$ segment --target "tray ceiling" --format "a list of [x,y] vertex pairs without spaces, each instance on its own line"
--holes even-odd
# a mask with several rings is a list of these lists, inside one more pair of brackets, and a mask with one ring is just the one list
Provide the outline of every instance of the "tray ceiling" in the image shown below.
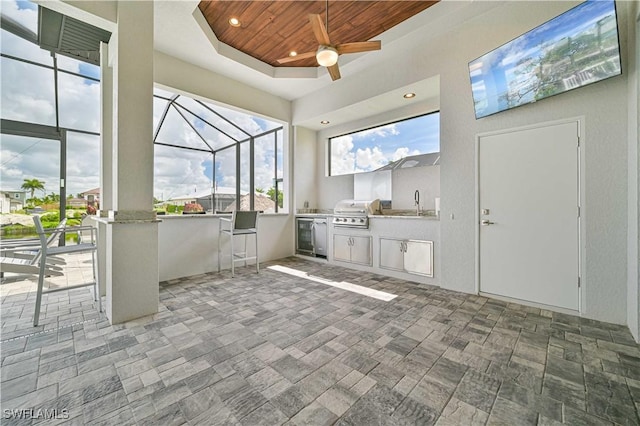
[[[301,53],[315,51],[318,45],[314,37],[308,17],[309,14],[319,14],[325,17],[327,1],[250,1],[204,0],[199,3],[199,8],[218,40],[272,66],[317,67],[315,57],[281,65],[277,63],[277,59],[287,57],[291,51]],[[433,5],[438,1],[354,1],[333,0],[329,2],[328,32],[333,44],[370,40],[393,27]],[[241,26],[235,27],[229,24],[229,18],[238,18]]]

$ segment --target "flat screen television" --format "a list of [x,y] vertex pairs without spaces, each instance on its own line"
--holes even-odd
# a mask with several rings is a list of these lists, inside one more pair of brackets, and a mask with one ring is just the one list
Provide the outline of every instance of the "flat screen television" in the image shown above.
[[621,74],[621,63],[615,2],[611,0],[588,0],[560,15],[469,63],[469,69],[476,119],[536,101]]

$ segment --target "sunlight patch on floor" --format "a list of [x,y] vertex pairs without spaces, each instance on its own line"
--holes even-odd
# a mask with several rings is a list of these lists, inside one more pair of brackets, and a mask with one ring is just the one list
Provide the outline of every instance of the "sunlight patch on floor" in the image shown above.
[[274,265],[266,268],[279,272],[306,279],[323,284],[338,288],[370,297],[380,300],[387,301],[393,300],[397,295],[392,294],[366,287],[342,281],[343,282],[338,282],[329,280],[315,276],[310,275],[303,271],[279,265]]

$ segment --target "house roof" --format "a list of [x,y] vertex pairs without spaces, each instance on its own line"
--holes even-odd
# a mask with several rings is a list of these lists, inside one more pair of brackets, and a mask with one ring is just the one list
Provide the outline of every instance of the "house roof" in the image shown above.
[[[275,202],[268,197],[262,194],[256,193],[254,200],[254,210],[262,211],[273,210],[275,207]],[[250,210],[250,198],[248,194],[240,196],[240,210]],[[236,204],[232,203],[224,210],[227,212],[232,212],[236,210]]]
[[82,192],[81,194],[84,196],[85,195],[99,195],[100,193],[100,189],[99,187],[97,188]]
[[[175,197],[171,197],[168,201],[187,201],[202,198],[210,197],[212,193],[211,189],[207,189],[201,191],[195,192],[191,194],[186,194],[179,196]],[[236,193],[236,187],[229,187],[217,186],[215,193],[220,195],[224,194],[235,195]],[[241,195],[248,194],[248,192],[240,190]]]

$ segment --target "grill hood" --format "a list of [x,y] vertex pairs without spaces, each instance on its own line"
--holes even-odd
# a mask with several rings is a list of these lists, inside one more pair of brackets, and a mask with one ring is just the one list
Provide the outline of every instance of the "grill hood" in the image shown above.
[[362,216],[372,215],[380,213],[380,199],[370,200],[359,200],[345,199],[347,200],[342,200],[337,203],[334,208],[334,214],[337,215]]

